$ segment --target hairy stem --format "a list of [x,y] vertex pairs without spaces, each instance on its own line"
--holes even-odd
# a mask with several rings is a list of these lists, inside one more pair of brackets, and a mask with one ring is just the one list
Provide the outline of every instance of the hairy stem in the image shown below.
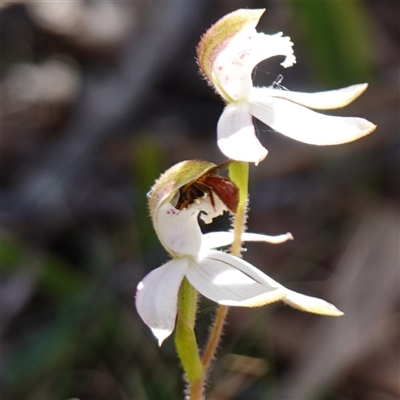
[[234,223],[234,240],[232,244],[231,250],[231,254],[240,257],[242,248],[241,247],[242,243],[241,238],[242,233],[245,231],[246,226],[247,212],[248,190],[249,167],[248,163],[242,162],[234,162],[230,164],[229,169],[230,176],[233,181],[239,188],[239,201],[237,213],[236,212]]
[[[239,202],[237,211],[234,222],[234,240],[231,249],[232,254],[239,257],[241,256],[241,235],[245,230],[245,226],[247,214],[248,182],[249,168],[248,163],[240,162],[232,162],[229,166],[229,172],[231,178],[239,188]],[[201,360],[203,367],[203,378],[191,387],[190,396],[190,400],[202,400],[205,387],[205,383],[211,363],[215,355],[216,350],[221,337],[222,332],[228,311],[228,307],[221,305],[218,309],[214,322],[211,328],[211,332]]]
[[178,314],[175,333],[175,345],[184,370],[191,388],[201,379],[204,374],[203,367],[200,359],[198,347],[194,331],[197,303],[197,293],[196,291],[185,278],[182,282],[179,292],[178,301]]

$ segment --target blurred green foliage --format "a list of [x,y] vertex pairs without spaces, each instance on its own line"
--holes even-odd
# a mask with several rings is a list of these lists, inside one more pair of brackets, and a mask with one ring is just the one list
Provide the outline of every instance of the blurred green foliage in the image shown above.
[[319,79],[326,83],[337,87],[369,81],[374,67],[374,61],[372,55],[371,20],[362,1],[321,1],[297,0],[292,3],[299,19],[299,23],[303,25],[306,35],[305,41],[313,60],[310,64],[314,67]]

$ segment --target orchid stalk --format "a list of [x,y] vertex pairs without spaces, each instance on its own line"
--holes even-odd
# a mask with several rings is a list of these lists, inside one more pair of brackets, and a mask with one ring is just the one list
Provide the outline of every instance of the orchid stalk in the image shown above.
[[[253,116],[282,134],[302,142],[317,145],[333,145],[350,142],[371,133],[377,126],[363,118],[328,116],[309,109],[333,109],[346,106],[366,90],[368,84],[359,84],[340,89],[316,93],[293,92],[273,87],[254,87],[251,76],[254,67],[263,60],[275,56],[283,56],[282,67],[291,67],[296,61],[293,51],[293,43],[281,33],[269,35],[255,31],[264,9],[254,10],[238,10],[222,18],[205,33],[197,49],[198,63],[204,76],[226,104],[217,126],[218,147],[230,160],[220,165],[206,161],[189,160],[178,163],[161,175],[148,194],[150,216],[158,238],[170,257],[169,261],[147,274],[137,286],[136,307],[139,315],[157,339],[159,346],[175,331],[175,345],[189,384],[187,392],[190,400],[204,399],[205,381],[222,332],[229,306],[250,307],[264,306],[279,301],[303,311],[330,316],[344,315],[338,308],[324,300],[294,292],[241,258],[242,243],[255,241],[276,244],[294,239],[290,233],[274,236],[246,232],[248,196],[249,162],[257,164],[265,158],[268,152],[257,138],[253,122]],[[209,339],[201,353],[194,331],[199,294],[219,305]],[[225,212],[230,212],[233,217],[233,231],[202,233],[199,223],[199,218],[208,224]],[[219,176],[220,170],[228,165],[229,178]],[[224,251],[230,245],[230,253]]]

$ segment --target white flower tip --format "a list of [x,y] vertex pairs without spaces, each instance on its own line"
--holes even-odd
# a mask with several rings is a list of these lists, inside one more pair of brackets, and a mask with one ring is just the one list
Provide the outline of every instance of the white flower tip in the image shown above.
[[288,232],[283,236],[286,236],[286,240],[294,240],[294,239],[293,235],[289,232]]
[[268,154],[268,150],[264,148],[263,148],[261,152],[259,154],[258,160],[255,161],[253,160],[255,164],[255,166],[258,166],[259,163],[265,159]]
[[[365,92],[368,87],[368,83],[363,83],[361,84],[357,84],[342,88],[325,92],[319,94],[321,97],[319,106],[316,107],[312,105],[309,107],[317,109],[330,109],[341,108],[346,106],[356,100],[359,96]],[[329,99],[331,104],[324,104],[323,100],[328,101]],[[314,95],[318,96],[318,92]],[[324,98],[324,94],[325,93],[325,100]]]
[[339,108],[347,106],[349,104],[355,100],[362,94],[365,92],[368,87],[368,83],[363,83],[361,84],[357,84],[353,85],[340,89],[330,91],[330,93],[335,94],[335,93],[339,94],[343,94],[343,96],[338,103],[334,105],[335,106],[330,108]]
[[314,309],[316,310],[312,310],[308,311],[311,312],[322,315],[335,317],[342,316],[345,314],[335,306],[332,304],[324,301],[325,304],[319,306]]
[[285,68],[287,68],[293,66],[296,62],[296,58],[293,53],[290,55],[286,56],[285,60],[280,64]]
[[361,83],[363,84],[358,84],[354,85],[354,88],[357,88],[357,86],[360,94],[361,94],[368,88],[369,84],[367,83]]
[[331,143],[334,144],[342,144],[351,142],[368,135],[374,131],[378,126],[369,121],[363,118],[349,117],[345,118],[345,120],[349,121],[349,126],[354,125],[353,133],[348,135],[341,138],[342,140],[337,143]]
[[287,242],[289,240],[294,240],[293,235],[289,232],[288,232],[281,235],[272,236],[268,235],[261,235],[249,233],[246,233],[242,236],[245,241],[247,240],[250,241],[254,238],[253,240],[258,240],[255,238],[259,237],[258,241],[261,241],[273,244],[279,244]]
[[368,121],[367,122],[369,123],[369,127],[367,127],[365,131],[364,130],[365,134],[366,135],[373,132],[377,127],[378,126]]
[[171,335],[172,331],[165,329],[152,329],[152,332],[157,339],[158,341],[159,346],[161,346],[164,340]]
[[332,316],[341,316],[345,315],[344,312],[343,312],[335,307],[336,311],[336,313],[331,315]]
[[287,304],[297,309],[308,312],[322,315],[331,316],[341,316],[345,314],[332,304],[323,300],[319,298],[303,295],[299,293],[293,291],[289,291],[286,295],[282,300]]

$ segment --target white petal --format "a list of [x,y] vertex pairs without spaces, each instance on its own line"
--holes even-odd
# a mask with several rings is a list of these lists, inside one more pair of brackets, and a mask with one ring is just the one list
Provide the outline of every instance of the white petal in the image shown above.
[[264,159],[268,152],[261,144],[256,136],[249,105],[245,102],[228,104],[224,110],[218,122],[217,130],[218,140],[218,145],[223,153],[228,157],[234,160],[258,163]]
[[213,220],[215,218],[223,214],[223,212],[229,210],[217,195],[213,197],[213,202],[211,202],[207,194],[205,195],[207,201],[203,200],[197,204],[193,204],[192,208],[193,207],[198,207],[202,212],[200,215],[200,219],[202,219],[206,224],[210,224]]
[[[212,249],[227,246],[233,243],[234,237],[234,232],[220,231],[222,232],[211,232],[203,235],[202,242],[202,249]],[[274,244],[278,244],[286,242],[288,240],[293,240],[293,236],[289,233],[273,236],[261,234],[251,233],[246,232],[242,234],[241,239],[244,242],[265,242]]]
[[[196,255],[200,252],[202,237],[202,233],[197,220],[197,217],[201,209],[198,204],[194,204],[186,209],[178,210],[170,203],[166,203],[159,208],[154,221],[157,233],[161,242],[168,251],[174,255]],[[207,201],[204,206],[207,207]]]
[[340,316],[344,314],[332,304],[325,301],[319,298],[303,295],[299,293],[289,290],[286,296],[282,300],[287,304],[295,308],[299,309],[303,311],[330,316]]
[[274,98],[273,97],[260,99],[259,93],[256,88],[252,93],[250,106],[252,115],[275,130],[285,135],[301,142],[317,145],[335,145],[350,142],[360,138],[372,132],[377,127],[365,119],[354,117],[345,117],[329,116],[318,113],[284,99]]
[[247,232],[242,234],[241,238],[243,242],[265,242],[273,244],[280,244],[285,242],[289,240],[293,240],[293,236],[292,234],[288,232],[284,234],[276,235],[270,236],[272,235],[268,235],[253,233],[247,233]]
[[220,304],[235,306],[242,306],[251,307],[264,305],[282,299],[286,293],[286,289],[254,267],[250,264],[236,257],[222,252],[214,251],[210,251],[208,255],[201,260],[191,260],[186,276],[192,285],[204,296]]
[[292,48],[293,44],[290,39],[290,37],[282,36],[283,35],[282,31],[273,35],[269,35],[262,33],[258,33],[256,39],[252,55],[253,57],[253,68],[260,62],[268,58],[275,56],[285,56],[285,60],[281,64],[284,68],[290,67],[297,61],[293,53],[293,49]]
[[278,33],[274,35],[267,35],[262,33],[258,33],[255,29],[250,27],[242,30],[231,39],[226,47],[219,53],[214,62],[212,70],[212,80],[217,89],[220,93],[228,102],[241,100],[247,97],[250,92],[252,85],[251,73],[255,66],[262,61],[271,57],[281,55],[287,57],[281,64],[285,67],[291,66],[295,61],[292,48],[293,44],[288,37],[282,37],[282,33]]
[[158,340],[160,346],[165,338],[169,336],[174,329],[177,311],[177,300],[179,288],[188,266],[188,258],[175,259],[152,271],[138,284],[136,296],[136,306],[138,313],[143,320],[150,328]]
[[284,90],[264,87],[262,88],[256,88],[257,92],[257,98],[260,99],[270,97],[277,97],[289,100],[307,107],[315,109],[334,109],[344,107],[353,101],[363,93],[367,88],[369,84],[366,83],[362,84],[358,84],[343,88],[334,90],[313,93],[295,92]]
[[203,251],[207,251],[211,249],[227,246],[233,243],[233,240],[234,236],[233,232],[221,231],[219,232],[212,232],[205,234],[203,234],[202,241],[202,247]]

